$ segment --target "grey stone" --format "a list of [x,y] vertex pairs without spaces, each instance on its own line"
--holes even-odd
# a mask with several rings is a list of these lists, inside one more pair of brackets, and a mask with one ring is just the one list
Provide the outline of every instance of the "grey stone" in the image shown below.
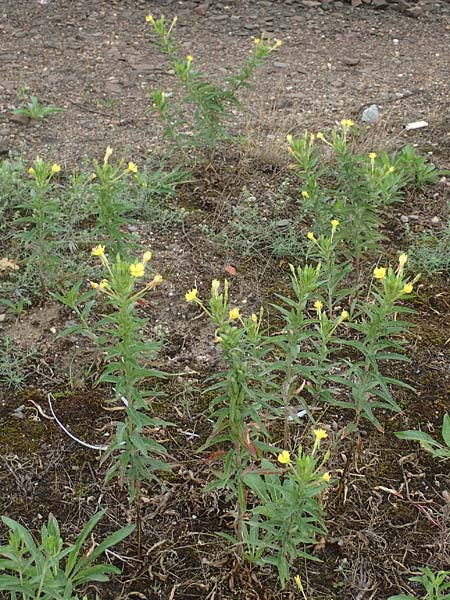
[[349,66],[355,66],[359,64],[361,59],[356,57],[345,57],[342,61],[344,65]]
[[377,105],[373,104],[363,111],[361,119],[363,122],[371,124],[376,122],[379,120],[380,116],[379,109]]
[[281,228],[285,228],[290,226],[291,222],[289,219],[282,219],[276,222],[276,226]]

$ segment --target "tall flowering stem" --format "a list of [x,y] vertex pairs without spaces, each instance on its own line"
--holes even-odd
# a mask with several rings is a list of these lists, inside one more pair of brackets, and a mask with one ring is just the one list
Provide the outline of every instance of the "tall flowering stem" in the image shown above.
[[214,377],[215,382],[208,391],[219,392],[210,405],[215,423],[214,432],[201,449],[205,449],[219,443],[229,443],[229,448],[225,455],[223,471],[214,471],[215,478],[206,489],[228,488],[230,498],[236,501],[235,525],[237,539],[242,541],[242,529],[247,503],[246,489],[242,477],[244,472],[260,455],[263,450],[269,448],[268,441],[269,434],[262,419],[261,408],[267,408],[264,397],[257,391],[264,389],[263,378],[258,369],[262,338],[260,333],[262,313],[254,314],[247,318],[241,316],[239,308],[230,306],[228,291],[228,281],[222,283],[215,279],[211,286],[211,295],[207,305],[198,297],[196,288],[186,293],[186,301],[193,302],[209,316],[216,328],[215,339],[220,348],[225,370]]

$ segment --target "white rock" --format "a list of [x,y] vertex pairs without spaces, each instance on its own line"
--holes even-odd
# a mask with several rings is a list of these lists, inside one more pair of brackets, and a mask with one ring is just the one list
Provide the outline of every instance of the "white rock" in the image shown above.
[[380,117],[379,109],[377,105],[373,104],[363,111],[362,115],[361,120],[366,123],[374,123],[378,121]]
[[426,127],[428,126],[428,122],[424,121],[416,121],[418,122],[413,122],[406,125],[405,128],[407,130],[413,130]]

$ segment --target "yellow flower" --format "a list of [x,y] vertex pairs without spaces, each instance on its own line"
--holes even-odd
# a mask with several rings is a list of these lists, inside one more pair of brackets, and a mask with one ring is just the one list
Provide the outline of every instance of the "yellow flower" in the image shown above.
[[35,175],[35,169],[32,167],[31,167],[28,169],[28,173],[31,175]]
[[313,431],[316,441],[318,442],[323,439],[326,439],[328,436],[327,432],[324,430],[320,428],[318,429],[314,429]]
[[342,320],[345,320],[349,318],[349,314],[347,310],[344,310],[342,311],[340,316]]
[[92,281],[88,282],[90,283],[90,287],[93,289],[99,289],[100,287],[101,286],[97,283]]
[[224,340],[219,336],[216,336],[214,341],[216,342],[214,343],[220,343]]
[[92,173],[90,177],[91,180],[95,179],[97,177],[96,173]]
[[158,284],[162,283],[163,279],[162,275],[155,275],[153,278],[153,283],[156,285],[160,285]]
[[185,294],[185,298],[187,302],[189,302],[194,301],[197,297],[197,289],[195,288],[193,288]]
[[277,39],[276,38],[275,43],[273,47],[274,49],[279,47],[281,46],[283,42],[281,40]]
[[234,308],[229,311],[229,319],[232,321],[237,319],[241,316],[240,315],[239,307],[235,308]]
[[307,238],[312,241],[314,241],[316,239],[313,232],[308,232],[307,234]]
[[104,162],[105,166],[107,164],[109,159],[113,152],[112,148],[109,146],[108,146],[105,152],[104,158]]
[[408,294],[412,293],[413,289],[413,285],[409,283],[408,283],[404,285],[402,292],[406,294]]
[[147,251],[143,254],[142,261],[144,265],[151,260],[152,256],[152,252],[151,251]]
[[331,222],[332,228],[335,229],[339,226],[340,222],[339,220],[335,219],[334,218]]
[[104,279],[100,282],[99,287],[102,289],[106,289],[110,287],[109,282],[105,279]]
[[399,266],[401,267],[405,265],[407,263],[408,257],[406,253],[402,253],[399,257]]
[[294,581],[298,589],[301,591],[304,589],[302,584],[300,575],[297,574],[294,578]]
[[186,58],[187,62],[190,63],[193,61],[193,56],[191,55],[187,55]]
[[51,168],[51,174],[55,174],[59,172],[60,172],[61,168],[59,164],[54,163]]
[[143,276],[145,272],[145,267],[143,263],[139,262],[137,263],[131,264],[129,268],[130,270],[130,274],[134,277],[138,278]]
[[129,163],[128,161],[128,171],[132,172],[133,173],[137,173],[138,169],[136,164],[135,163],[130,161]]
[[341,120],[341,126],[344,128],[348,128],[354,126],[354,122],[350,119],[345,119]]
[[153,16],[150,14],[146,16],[146,22],[148,22],[153,23],[154,21],[154,20]]
[[279,463],[286,465],[290,464],[291,461],[290,454],[287,450],[283,450],[278,456],[277,459]]
[[102,257],[105,253],[105,246],[104,246],[100,244],[91,249],[91,254],[94,256]]
[[316,136],[317,138],[318,139],[324,141],[325,138],[323,133],[322,132],[318,132]]
[[331,477],[330,473],[329,472],[325,472],[322,476],[322,480],[327,483],[330,481]]
[[388,170],[388,174],[392,174],[395,170],[395,167],[391,166]]
[[306,199],[309,198],[309,194],[308,191],[304,190],[301,193],[302,197]]
[[214,292],[217,292],[220,286],[220,281],[216,279],[213,279],[211,283],[211,287]]
[[368,154],[368,156],[371,160],[375,160],[377,158],[377,154],[374,152],[372,152]]
[[289,133],[286,137],[287,142],[290,144],[291,144],[293,140],[293,136],[290,134]]
[[317,300],[314,304],[314,308],[319,312],[321,311],[323,307],[323,303],[321,301]]
[[257,315],[254,312],[251,316],[251,320],[253,323],[257,323],[258,319]]
[[382,267],[378,267],[374,269],[373,273],[373,277],[376,279],[378,279],[383,280],[386,276],[387,271],[386,268]]
[[255,46],[257,46],[261,43],[261,39],[259,38],[254,38],[254,42]]
[[310,136],[310,143],[313,143],[314,142],[316,137],[314,133],[311,133]]

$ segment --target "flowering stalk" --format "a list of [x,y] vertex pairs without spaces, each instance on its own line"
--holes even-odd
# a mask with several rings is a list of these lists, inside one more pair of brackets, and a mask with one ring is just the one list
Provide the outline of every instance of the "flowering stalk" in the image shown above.
[[354,317],[349,326],[360,334],[359,339],[341,340],[342,344],[350,346],[360,354],[359,360],[354,357],[348,360],[348,370],[344,379],[338,376],[332,379],[351,387],[353,401],[334,401],[336,405],[354,408],[356,415],[356,424],[364,416],[372,422],[378,429],[382,430],[381,424],[373,412],[373,408],[381,408],[398,412],[400,408],[389,391],[389,385],[396,385],[412,390],[413,388],[400,380],[385,376],[380,371],[379,362],[390,360],[408,360],[403,354],[404,336],[412,325],[408,322],[397,318],[398,314],[412,314],[413,310],[398,303],[413,293],[413,287],[421,275],[418,275],[410,282],[404,275],[404,267],[407,261],[407,254],[401,254],[397,269],[381,267],[374,268],[373,278],[376,283],[371,289],[367,300],[359,302]]
[[102,164],[98,160],[93,160],[94,170],[92,188],[96,202],[94,209],[97,216],[96,232],[98,236],[111,246],[114,253],[125,254],[130,241],[130,237],[123,228],[130,223],[130,219],[125,215],[131,210],[131,206],[125,199],[125,185],[124,180],[126,176],[137,173],[138,169],[135,163],[131,162],[125,167],[124,162],[120,161],[117,165],[112,165],[109,160],[113,152],[112,147],[107,147]]
[[284,468],[280,470],[268,459],[261,460],[261,468],[246,472],[243,480],[256,497],[256,501],[244,523],[243,532],[245,547],[244,557],[248,560],[263,565],[268,563],[277,567],[280,582],[283,589],[290,578],[290,569],[300,558],[315,559],[304,547],[315,543],[317,534],[326,534],[327,529],[323,520],[324,512],[320,500],[331,479],[330,474],[322,469],[329,456],[328,450],[321,458],[319,453],[321,442],[328,434],[321,428],[314,430],[314,444],[311,451],[307,452],[300,446],[294,460],[289,451],[285,450],[278,454],[278,463]]
[[207,149],[210,160],[218,143],[223,139],[230,139],[226,126],[232,107],[241,106],[236,94],[241,87],[249,87],[248,81],[269,54],[281,45],[281,41],[277,40],[273,42],[263,34],[254,40],[254,48],[246,62],[236,75],[228,78],[225,85],[219,86],[208,81],[207,74],[195,67],[195,58],[191,55],[183,56],[173,38],[173,31],[176,21],[176,16],[168,26],[164,15],[157,19],[148,14],[146,21],[151,24],[157,36],[157,43],[169,59],[171,67],[178,77],[186,92],[185,101],[194,105],[194,122],[189,124],[192,133],[188,135],[183,132],[186,124],[185,118],[180,116],[179,110],[170,108],[167,97],[161,89],[152,93],[153,106],[150,110],[157,112],[164,122],[164,136],[170,139],[173,145],[187,157],[186,148],[196,148]]
[[[108,259],[103,245],[99,244],[92,249],[92,255],[98,258],[104,270],[104,277],[98,282],[91,282],[91,288],[103,296],[109,309],[108,313],[91,326],[95,340],[106,357],[107,364],[97,383],[111,383],[115,391],[115,399],[125,406],[125,420],[118,425],[113,439],[110,443],[103,458],[102,463],[109,459],[112,463],[105,476],[106,483],[116,476],[121,484],[127,485],[131,502],[135,503],[139,554],[141,550],[141,526],[140,522],[141,484],[142,480],[159,481],[156,471],[170,471],[170,466],[164,459],[167,454],[165,447],[148,436],[148,429],[169,425],[160,419],[146,414],[150,407],[149,398],[160,393],[143,385],[146,380],[165,379],[165,373],[147,368],[145,363],[159,351],[159,343],[143,338],[146,321],[137,316],[136,303],[162,282],[162,276],[156,275],[145,285],[139,286],[138,282],[144,276],[151,257],[151,251],[145,252],[140,260],[128,261],[117,255],[113,263]],[[71,296],[65,303],[76,302]]]
[[16,235],[31,249],[30,263],[36,265],[42,290],[46,291],[59,260],[55,252],[61,242],[55,239],[55,235],[61,234],[61,209],[58,201],[47,196],[52,189],[54,176],[60,171],[60,166],[56,163],[50,164],[37,157],[32,167],[27,172],[32,176],[31,197],[27,197],[17,206],[27,214],[15,220],[19,223],[23,223],[28,227]]
[[259,392],[264,389],[263,379],[258,372],[258,348],[262,342],[260,332],[262,313],[246,318],[241,317],[239,307],[231,308],[228,293],[228,281],[224,282],[221,292],[221,282],[214,280],[211,286],[210,300],[207,307],[198,296],[195,288],[186,293],[186,301],[195,303],[206,314],[210,317],[216,327],[215,340],[220,346],[222,359],[227,369],[215,377],[218,381],[208,391],[220,392],[211,404],[215,425],[214,432],[202,447],[203,450],[217,443],[227,442],[231,445],[224,459],[224,468],[222,472],[215,472],[215,479],[206,489],[221,489],[227,487],[230,492],[230,497],[236,501],[236,511],[235,528],[238,541],[242,539],[242,527],[247,502],[245,486],[242,479],[243,473],[262,452],[269,447],[267,442],[269,434],[262,420],[261,408],[267,408],[263,397]]

